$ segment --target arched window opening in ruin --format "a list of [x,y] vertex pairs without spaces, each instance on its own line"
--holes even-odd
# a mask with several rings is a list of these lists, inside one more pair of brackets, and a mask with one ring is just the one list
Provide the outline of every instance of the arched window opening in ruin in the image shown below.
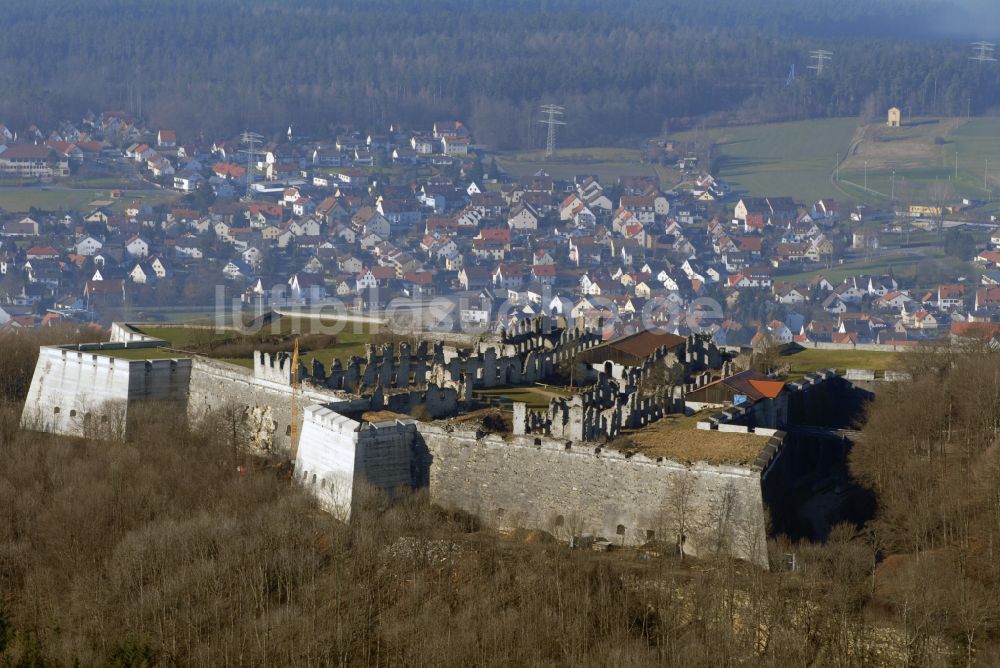
[[53,410],[54,414],[59,414],[60,412],[60,407],[56,406]]
[[626,532],[626,527],[622,524],[618,524],[617,527],[616,531],[617,535],[622,536],[624,536]]
[[286,436],[290,436],[291,434],[291,425],[288,425],[286,428]]
[[70,414],[70,416],[71,418],[75,418],[77,414],[77,412],[75,409],[71,409]]
[[313,473],[311,483],[312,481],[312,485],[315,485],[317,481],[317,475]]
[[655,540],[655,531],[653,530],[647,530],[646,533],[646,537],[647,541],[651,541]]
[[501,507],[499,509],[498,507],[496,513],[498,517],[502,517],[504,515],[505,509]]
[[535,438],[534,440],[534,444],[540,446],[541,444],[541,438]]
[[606,361],[604,367],[604,373],[610,378],[613,374],[613,363],[610,361]]
[[558,515],[555,519],[555,526],[557,527],[561,527],[565,524],[565,520],[563,515]]

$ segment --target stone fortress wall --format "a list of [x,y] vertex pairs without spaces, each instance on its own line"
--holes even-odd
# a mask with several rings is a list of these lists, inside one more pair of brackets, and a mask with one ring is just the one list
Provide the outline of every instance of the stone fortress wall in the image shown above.
[[[292,379],[298,372],[301,429],[294,474],[329,512],[348,519],[362,482],[393,496],[401,487],[428,488],[432,502],[470,512],[501,528],[520,527],[544,529],[565,540],[587,534],[625,545],[639,545],[652,538],[683,543],[686,554],[722,552],[766,566],[765,545],[767,522],[761,484],[782,445],[783,433],[763,426],[787,417],[788,407],[742,407],[714,415],[701,428],[760,434],[762,455],[750,466],[719,466],[649,458],[597,447],[592,436],[608,427],[641,426],[674,407],[637,397],[634,389],[647,369],[591,369],[587,375],[594,383],[572,400],[555,399],[546,425],[519,404],[515,404],[515,434],[484,434],[472,426],[443,421],[419,421],[378,411],[406,414],[423,407],[431,418],[453,415],[474,388],[538,381],[569,357],[600,344],[600,335],[594,331],[550,328],[540,319],[527,322],[495,342],[461,350],[438,343],[368,348],[366,357],[292,370],[290,356],[255,353],[253,370],[197,356],[185,359],[129,360],[101,354],[102,350],[165,345],[122,324],[113,328],[113,344],[42,348],[22,422],[26,427],[83,436],[82,416],[112,404],[124,406],[143,400],[167,400],[183,404],[192,420],[217,409],[234,409],[253,447],[274,452],[290,452]],[[677,354],[701,373],[718,352],[692,339]],[[811,387],[829,378],[826,374],[804,380],[802,387]],[[588,410],[599,417],[606,410],[604,421],[585,418]]]
[[21,419],[22,427],[71,436],[84,436],[92,429],[99,427],[121,434],[126,429],[129,405],[139,401],[186,401],[191,377],[192,359],[129,360],[108,355],[107,351],[124,349],[127,344],[83,344],[75,346],[41,347]]
[[[87,419],[116,422],[114,432],[121,434],[127,428],[127,407],[141,401],[171,401],[186,409],[189,418],[196,419],[213,410],[234,410],[248,442],[256,449],[264,451],[290,452],[291,380],[290,369],[284,380],[273,370],[263,371],[270,358],[253,370],[199,356],[174,356],[167,350],[160,359],[128,359],[112,356],[115,351],[158,348],[168,345],[167,341],[145,335],[126,324],[114,323],[109,343],[41,347],[22,417],[22,426],[73,436],[86,436]],[[343,401],[346,395],[304,383],[300,390],[300,405]]]
[[[320,505],[340,518],[349,519],[360,480],[392,496],[402,487],[428,488],[432,502],[474,514],[499,529],[540,528],[565,541],[588,535],[626,546],[640,545],[656,538],[672,543],[683,540],[685,553],[693,556],[723,553],[766,567],[767,514],[763,502],[760,466],[729,466],[701,463],[687,464],[639,454],[628,456],[618,451],[546,436],[486,434],[444,421],[418,422],[408,419],[355,420],[324,406],[312,406],[305,410],[305,421],[295,464],[295,477],[316,497]],[[780,435],[761,436],[762,451],[781,439]]]
[[294,477],[312,491],[322,508],[342,519],[349,519],[355,499],[358,484],[370,485],[388,494],[390,498],[402,490],[414,487],[414,446],[417,423],[413,419],[375,416],[367,420],[354,420],[323,406],[315,405],[306,408],[303,428],[295,461]]
[[[256,451],[289,453],[291,448],[291,403],[292,389],[290,377],[283,383],[272,373],[260,377],[252,370],[239,366],[202,357],[194,357],[186,410],[190,419],[198,419],[213,411],[232,411],[250,447]],[[299,393],[299,406],[305,406],[341,400],[343,395],[303,385]],[[299,427],[303,423],[299,415]]]
[[500,528],[539,528],[565,540],[587,534],[624,545],[639,545],[656,538],[671,544],[683,538],[684,552],[690,555],[727,554],[763,566],[767,566],[766,539],[767,520],[761,493],[760,470],[755,467],[715,466],[703,463],[685,464],[661,458],[653,459],[637,454],[629,457],[618,451],[541,436],[515,436],[483,435],[471,430],[455,430],[439,423],[419,423],[417,444],[427,449],[430,497],[437,503],[469,511]]

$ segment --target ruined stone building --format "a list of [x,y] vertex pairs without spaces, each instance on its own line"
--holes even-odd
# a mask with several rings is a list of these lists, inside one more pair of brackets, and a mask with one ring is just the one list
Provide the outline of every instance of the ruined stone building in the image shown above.
[[[128,431],[129,407],[146,400],[182,403],[191,419],[222,408],[238,416],[249,446],[258,450],[290,453],[292,380],[299,380],[299,436],[293,475],[329,511],[347,520],[361,487],[373,487],[392,497],[407,488],[428,488],[433,502],[470,511],[499,527],[542,528],[566,540],[589,534],[633,546],[669,533],[668,511],[682,488],[692,511],[681,539],[688,554],[720,551],[765,565],[767,516],[761,485],[770,463],[779,456],[785,411],[775,409],[777,395],[706,423],[712,432],[738,431],[756,452],[771,454],[739,464],[698,462],[623,452],[605,445],[624,433],[637,434],[684,410],[684,393],[711,394],[710,376],[729,374],[728,361],[707,339],[646,332],[605,343],[597,330],[567,328],[560,319],[539,318],[522,323],[493,342],[482,341],[465,348],[429,343],[369,346],[365,356],[293,368],[289,355],[255,353],[252,369],[193,355],[172,356],[165,341],[152,339],[126,324],[114,325],[111,343],[42,347],[22,418],[22,427],[81,437],[99,423],[121,436]],[[532,385],[550,378],[571,363],[582,387],[574,395],[553,397],[545,410],[514,402],[507,433],[484,428],[481,421],[450,419],[482,406],[473,398],[477,389]],[[644,384],[659,364],[677,369],[676,386],[649,388]],[[147,360],[122,353],[133,349],[148,350]]]

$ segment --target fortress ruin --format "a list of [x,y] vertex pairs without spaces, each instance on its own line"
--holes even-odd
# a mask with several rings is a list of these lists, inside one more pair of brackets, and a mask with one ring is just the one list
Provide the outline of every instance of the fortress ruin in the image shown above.
[[[767,477],[778,461],[786,448],[783,429],[790,413],[809,405],[812,390],[836,378],[831,372],[815,375],[749,402],[705,404],[701,408],[725,408],[696,423],[670,432],[667,423],[684,416],[686,394],[713,395],[714,383],[732,376],[731,360],[707,338],[646,331],[605,342],[598,329],[572,328],[563,320],[542,317],[526,321],[492,341],[479,341],[465,348],[426,342],[368,346],[366,356],[293,367],[290,355],[255,352],[252,369],[199,356],[171,352],[167,341],[150,337],[128,324],[114,324],[110,343],[42,347],[22,417],[23,428],[84,437],[98,427],[122,437],[129,429],[129,407],[143,401],[168,401],[183,405],[190,419],[225,408],[237,417],[248,448],[292,456],[292,382],[298,380],[298,438],[293,477],[314,495],[322,508],[347,521],[362,485],[369,485],[392,497],[404,489],[428,489],[432,502],[470,512],[498,528],[539,528],[570,542],[587,536],[635,546],[654,539],[675,542],[690,556],[720,552],[761,565],[767,565]],[[544,410],[515,400],[504,413],[511,425],[502,429],[475,418],[488,404],[475,398],[478,390],[532,386],[550,379],[568,367],[581,386],[571,394],[555,393]],[[729,462],[703,447],[698,459],[679,456],[664,443],[695,444],[708,432],[716,443],[737,438],[745,455]],[[668,429],[661,451],[632,451],[620,444],[639,443],[648,430]]]

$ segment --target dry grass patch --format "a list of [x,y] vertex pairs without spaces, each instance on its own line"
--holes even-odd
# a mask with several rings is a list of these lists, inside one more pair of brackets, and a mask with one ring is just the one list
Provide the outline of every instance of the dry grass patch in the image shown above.
[[882,122],[869,125],[858,131],[849,156],[841,165],[841,172],[864,170],[867,161],[869,172],[891,169],[916,169],[940,165],[946,143],[950,143],[952,133],[966,123],[966,119],[952,118],[938,119],[916,119],[900,128],[888,128]]
[[609,447],[628,453],[640,453],[650,458],[662,457],[681,462],[695,462],[700,461],[710,464],[750,465],[767,443],[767,437],[752,434],[730,433],[694,429],[694,423],[701,417],[696,415],[684,417],[669,416],[646,428],[629,433],[623,438],[611,443]]

